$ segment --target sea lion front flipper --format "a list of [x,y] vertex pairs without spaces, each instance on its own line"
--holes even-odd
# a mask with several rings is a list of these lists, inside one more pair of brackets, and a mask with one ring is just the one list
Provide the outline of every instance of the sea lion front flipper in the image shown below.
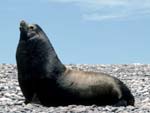
[[20,86],[22,91],[25,98],[25,102],[23,103],[27,104],[31,102],[33,98],[33,94],[34,94],[32,87],[32,82],[28,80],[24,80],[18,79],[19,83]]

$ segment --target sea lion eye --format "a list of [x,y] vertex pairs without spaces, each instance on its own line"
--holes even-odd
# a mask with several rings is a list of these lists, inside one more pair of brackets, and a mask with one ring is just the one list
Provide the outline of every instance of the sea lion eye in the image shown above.
[[34,26],[29,26],[29,29],[33,30],[34,28]]

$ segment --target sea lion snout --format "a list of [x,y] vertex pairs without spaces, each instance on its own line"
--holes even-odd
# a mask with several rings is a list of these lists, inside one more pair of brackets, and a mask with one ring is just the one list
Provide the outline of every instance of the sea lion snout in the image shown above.
[[20,30],[23,31],[21,30],[26,31],[27,31],[28,27],[28,24],[23,20],[21,20],[20,25]]
[[21,19],[20,26],[22,26],[26,25],[26,23],[23,19],[22,21]]

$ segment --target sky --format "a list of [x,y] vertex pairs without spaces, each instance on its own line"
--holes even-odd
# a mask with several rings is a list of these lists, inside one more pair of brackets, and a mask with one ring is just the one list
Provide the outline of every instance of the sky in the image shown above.
[[22,19],[30,23],[35,23],[41,26],[49,38],[55,49],[57,54],[61,61],[65,64],[126,64],[137,63],[150,64],[150,0],[2,0],[0,3],[0,64],[5,63],[16,64],[16,60],[15,57],[17,45],[19,41],[19,23]]

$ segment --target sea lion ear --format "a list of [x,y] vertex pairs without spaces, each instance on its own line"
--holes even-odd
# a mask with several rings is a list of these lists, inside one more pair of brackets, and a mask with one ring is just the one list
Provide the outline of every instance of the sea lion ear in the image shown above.
[[41,27],[37,24],[34,24],[35,28],[36,31],[40,33],[44,33],[44,32]]
[[40,28],[41,27],[37,24],[32,24],[34,25],[36,29]]

